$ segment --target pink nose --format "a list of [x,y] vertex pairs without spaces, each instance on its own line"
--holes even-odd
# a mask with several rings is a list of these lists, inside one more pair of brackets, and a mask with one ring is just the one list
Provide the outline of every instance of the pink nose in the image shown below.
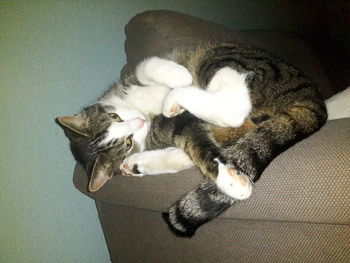
[[141,118],[134,118],[136,119],[132,119],[131,124],[132,128],[136,129],[140,129],[142,126],[143,128],[143,126],[145,122],[145,120]]
[[140,122],[141,127],[144,125],[145,121],[144,119],[140,118],[138,118],[139,124]]

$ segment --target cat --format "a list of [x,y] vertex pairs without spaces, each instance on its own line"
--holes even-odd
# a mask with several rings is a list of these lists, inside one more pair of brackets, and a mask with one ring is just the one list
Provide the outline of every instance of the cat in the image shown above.
[[175,235],[191,237],[198,227],[216,217],[225,211],[237,200],[248,199],[252,192],[253,186],[269,163],[279,154],[294,144],[318,130],[326,122],[327,114],[324,103],[313,83],[295,68],[259,49],[230,43],[222,44],[206,44],[184,48],[176,48],[171,52],[158,57],[147,58],[137,66],[135,70],[113,87],[95,104],[86,108],[78,115],[58,118],[58,122],[64,129],[71,142],[72,153],[91,175],[89,186],[90,191],[97,191],[119,170],[125,175],[141,176],[147,174],[175,172],[195,166],[199,169],[206,179],[203,183],[175,203],[163,217]]

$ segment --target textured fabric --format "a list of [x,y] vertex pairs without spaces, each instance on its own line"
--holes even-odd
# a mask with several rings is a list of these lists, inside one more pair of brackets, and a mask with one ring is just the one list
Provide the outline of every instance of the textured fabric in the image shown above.
[[342,225],[268,221],[238,220],[219,218],[205,225],[199,229],[195,236],[190,239],[177,237],[171,233],[163,222],[159,213],[140,209],[115,206],[100,202],[96,202],[100,218],[108,246],[112,262],[121,263],[199,263],[203,262],[208,263],[270,263],[274,262],[279,263],[297,263],[301,262],[314,263],[346,263],[350,262],[349,242],[350,238],[350,225]]
[[326,100],[327,111],[328,113],[328,118],[329,120],[334,119],[346,118],[350,118],[350,85],[348,88],[336,94],[330,98]]
[[[252,197],[247,200],[238,203],[228,210],[222,217],[239,219],[288,221],[350,224],[349,210],[350,206],[350,119],[341,119],[328,122],[321,130],[291,148],[279,156],[270,164],[256,184]],[[74,178],[74,183],[79,190],[93,198],[108,203],[157,211],[165,211],[180,197],[196,186],[202,179],[201,175],[195,168],[180,173],[149,176],[139,178],[116,176],[97,192],[91,194],[87,190],[88,178],[81,166],[77,165]]]
[[230,41],[243,44],[248,44],[263,49],[276,56],[280,57],[298,69],[314,81],[325,99],[339,91],[332,87],[323,69],[314,54],[306,44],[298,37],[294,33],[271,31],[250,31],[238,32],[218,24],[175,12],[174,11],[148,11],[140,14],[131,19],[125,28],[126,37],[125,48],[128,64],[124,67],[122,76],[146,57],[157,55],[168,51],[174,46],[194,44],[204,41]]

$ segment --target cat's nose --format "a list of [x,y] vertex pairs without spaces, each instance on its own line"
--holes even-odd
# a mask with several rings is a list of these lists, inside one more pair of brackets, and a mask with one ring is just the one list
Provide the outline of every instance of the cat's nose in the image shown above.
[[144,126],[145,120],[141,118],[138,118],[138,121],[142,128],[143,124]]
[[141,118],[136,118],[132,120],[131,123],[130,122],[132,128],[137,129],[138,129],[142,128],[145,122],[145,120]]

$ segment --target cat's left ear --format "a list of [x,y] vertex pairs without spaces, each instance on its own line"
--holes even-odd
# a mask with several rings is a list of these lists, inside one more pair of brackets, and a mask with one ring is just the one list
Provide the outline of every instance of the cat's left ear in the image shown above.
[[108,180],[112,178],[113,174],[112,170],[110,168],[111,165],[107,162],[102,161],[103,158],[99,157],[98,156],[93,167],[91,174],[88,188],[90,192],[94,192],[100,189]]

